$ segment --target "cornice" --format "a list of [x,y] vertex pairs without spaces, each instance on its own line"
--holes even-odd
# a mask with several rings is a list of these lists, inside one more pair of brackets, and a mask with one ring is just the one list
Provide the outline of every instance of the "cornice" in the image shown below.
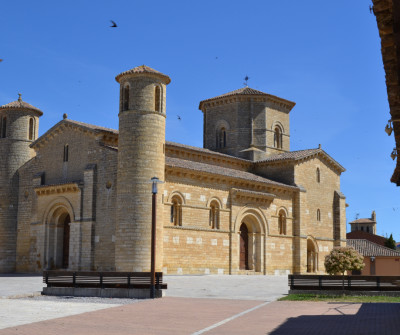
[[231,103],[244,102],[263,102],[265,103],[272,102],[281,108],[285,109],[288,114],[295,105],[295,103],[290,101],[270,94],[265,93],[261,95],[251,94],[248,95],[244,94],[232,95],[217,97],[201,101],[199,105],[199,109],[204,113],[207,108],[211,108]]
[[[262,191],[269,192],[289,193],[298,192],[299,188],[295,186],[291,186],[279,185],[273,183],[256,181],[246,180],[234,177],[221,175],[216,175],[212,173],[201,171],[188,170],[182,167],[177,167],[175,166],[171,167],[166,165],[165,170],[166,176],[165,178],[167,182],[172,182],[166,179],[170,176],[175,176],[181,178],[188,178],[193,180],[198,181],[203,184],[205,183],[209,183],[214,185],[219,183],[227,187],[235,188],[234,185],[238,188],[245,188],[256,191],[261,193]],[[215,186],[214,189],[218,189]]]
[[198,161],[207,164],[211,163],[217,165],[223,164],[230,167],[238,167],[243,169],[243,171],[246,171],[252,166],[253,162],[224,154],[216,152],[206,151],[208,152],[201,152],[205,149],[196,150],[195,148],[183,147],[166,142],[165,147],[165,156],[180,158],[190,160],[195,162]]
[[34,189],[37,195],[37,196],[48,195],[56,194],[71,193],[76,193],[80,191],[80,187],[78,183],[74,182],[70,182],[72,183],[57,184],[51,185],[44,185],[36,187]]
[[244,202],[266,203],[270,203],[276,198],[275,194],[261,192],[245,190],[243,189],[232,188],[231,191],[232,198],[239,201]]
[[218,233],[229,233],[231,232],[227,230],[213,229],[205,228],[189,226],[175,226],[165,225],[162,227],[168,229],[185,230],[200,231],[204,231]]

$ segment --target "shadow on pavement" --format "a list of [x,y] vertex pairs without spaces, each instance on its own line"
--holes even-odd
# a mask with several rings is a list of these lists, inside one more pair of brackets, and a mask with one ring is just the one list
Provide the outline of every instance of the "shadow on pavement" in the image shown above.
[[290,318],[284,323],[270,333],[274,335],[283,334],[293,334],[300,335],[304,334],[311,335],[315,334],[322,335],[336,335],[377,334],[381,335],[386,334],[400,334],[400,303],[367,303],[361,305],[357,313],[351,315],[345,313],[346,309],[336,308],[332,308],[332,313],[339,313],[339,315],[309,315]]

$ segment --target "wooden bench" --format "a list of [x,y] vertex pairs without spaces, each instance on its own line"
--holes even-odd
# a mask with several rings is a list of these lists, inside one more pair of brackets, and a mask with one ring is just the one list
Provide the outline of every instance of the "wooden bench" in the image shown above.
[[[51,271],[43,271],[43,282],[49,287],[63,287],[86,288],[115,288],[138,289],[150,289],[151,281],[151,272],[103,272],[67,271],[49,270]],[[155,289],[167,289],[167,284],[163,282],[163,272],[156,272],[155,285]]]
[[[344,276],[344,290],[359,291],[400,291],[400,276],[367,276],[355,275],[347,276]],[[296,290],[342,290],[342,276],[338,275],[331,276],[327,275],[288,275],[288,283],[291,291]]]

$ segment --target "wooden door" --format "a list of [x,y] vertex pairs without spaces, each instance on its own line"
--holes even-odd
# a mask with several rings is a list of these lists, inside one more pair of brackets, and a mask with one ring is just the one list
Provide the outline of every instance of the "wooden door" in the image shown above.
[[248,229],[246,225],[247,224],[242,223],[240,230],[240,269],[247,270],[249,269],[248,264]]
[[70,217],[68,214],[66,218],[65,218],[63,230],[63,251],[62,268],[67,269],[69,265],[69,250],[70,230]]
[[375,275],[376,273],[375,265],[376,261],[376,260],[377,259],[373,258],[374,259],[370,258],[370,275]]

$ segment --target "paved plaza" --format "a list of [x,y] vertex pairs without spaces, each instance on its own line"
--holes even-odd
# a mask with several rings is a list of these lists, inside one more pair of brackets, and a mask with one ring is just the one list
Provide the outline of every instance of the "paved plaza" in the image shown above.
[[287,294],[287,276],[166,276],[165,280],[168,284],[167,297],[162,299],[146,300],[94,298],[52,297],[40,296],[42,285],[42,278],[38,276],[4,276],[0,277],[0,334],[27,334],[32,335],[61,334],[97,334],[167,334],[305,334],[398,334],[400,327],[400,304],[354,304],[350,303],[280,302],[274,301],[279,297]]

